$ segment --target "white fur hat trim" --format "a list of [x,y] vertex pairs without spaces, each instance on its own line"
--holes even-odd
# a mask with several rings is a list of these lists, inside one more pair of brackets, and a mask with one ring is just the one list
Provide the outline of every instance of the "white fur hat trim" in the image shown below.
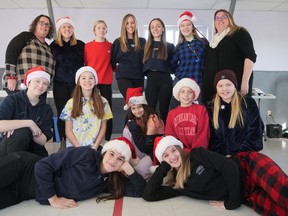
[[198,99],[200,92],[200,88],[199,86],[193,79],[189,78],[182,78],[181,80],[177,82],[175,86],[173,88],[173,95],[175,98],[175,99],[179,101],[179,91],[180,91],[182,87],[187,87],[191,88],[194,92],[195,93],[195,97],[194,97],[193,101],[196,101]]
[[131,150],[125,141],[119,140],[112,140],[106,143],[105,143],[102,149],[101,153],[104,154],[106,151],[111,150],[117,151],[119,153],[125,158],[125,161],[129,161],[132,155]]
[[155,150],[155,155],[157,159],[159,162],[160,164],[163,161],[162,156],[165,151],[168,147],[177,145],[183,148],[183,146],[182,142],[177,139],[173,136],[168,136],[170,135],[163,137],[158,143]]
[[81,68],[77,70],[75,77],[75,82],[77,85],[78,80],[82,73],[87,72],[91,72],[93,75],[95,79],[96,83],[97,86],[98,82],[98,77],[96,72],[92,67],[88,66],[85,66],[81,67]]

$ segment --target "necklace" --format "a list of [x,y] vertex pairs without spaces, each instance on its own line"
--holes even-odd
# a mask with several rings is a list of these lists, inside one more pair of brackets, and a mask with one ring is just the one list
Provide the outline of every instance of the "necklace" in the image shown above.
[[195,40],[192,40],[191,44],[187,41],[186,42],[189,49],[190,51],[191,49],[192,53],[195,53],[193,54],[197,57],[196,58],[195,62],[198,62],[200,60],[198,55],[197,54],[195,49],[193,49],[191,45],[192,45],[193,42],[194,44]]

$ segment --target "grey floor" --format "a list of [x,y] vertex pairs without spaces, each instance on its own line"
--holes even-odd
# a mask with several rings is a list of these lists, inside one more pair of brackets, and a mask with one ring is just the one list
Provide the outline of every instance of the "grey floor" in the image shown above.
[[[17,205],[0,210],[0,216],[40,216],[84,216],[88,215],[115,216],[135,216],[133,215],[142,216],[184,216],[188,215],[207,216],[252,216],[259,215],[251,209],[243,205],[236,210],[230,211],[223,209],[215,208],[209,205],[208,201],[198,200],[185,197],[178,197],[173,199],[151,203],[147,202],[140,198],[131,198],[125,197],[123,203],[122,212],[118,211],[113,213],[115,201],[102,202],[97,204],[94,199],[79,202],[79,206],[77,208],[69,209],[56,209],[49,206],[43,206],[32,200],[23,202]],[[264,144],[264,148],[262,152],[266,154],[276,161],[283,170],[288,173],[288,139],[269,139]],[[51,143],[47,145],[47,149],[51,152],[55,152],[59,147],[59,143]]]

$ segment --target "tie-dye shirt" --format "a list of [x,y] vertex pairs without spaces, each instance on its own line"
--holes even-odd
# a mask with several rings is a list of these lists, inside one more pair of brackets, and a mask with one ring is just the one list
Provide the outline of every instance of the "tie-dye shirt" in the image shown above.
[[[70,99],[66,104],[60,116],[60,119],[66,121],[68,120],[73,122],[73,132],[78,142],[81,146],[92,146],[95,142],[101,127],[101,124],[102,120],[107,120],[113,118],[112,112],[109,104],[107,100],[103,97],[102,96],[102,100],[104,104],[104,115],[103,119],[98,119],[96,115],[93,112],[92,100],[86,99],[83,98],[84,102],[83,103],[83,114],[75,119],[76,118],[71,118],[71,114],[73,102],[73,98]],[[69,141],[67,137],[66,141],[66,145],[67,147],[71,147],[73,146]]]

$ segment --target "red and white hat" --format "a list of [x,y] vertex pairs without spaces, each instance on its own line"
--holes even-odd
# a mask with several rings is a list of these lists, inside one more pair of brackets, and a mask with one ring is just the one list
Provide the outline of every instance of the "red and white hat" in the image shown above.
[[126,110],[128,110],[132,105],[136,105],[143,104],[148,105],[148,104],[145,97],[142,92],[143,90],[142,86],[137,88],[128,88],[126,92],[126,104],[123,109]]
[[95,85],[99,84],[98,83],[98,77],[96,72],[92,67],[88,66],[85,66],[81,67],[81,68],[77,70],[75,77],[75,82],[77,85],[78,80],[82,73],[87,72],[91,72],[93,75],[95,79],[96,84]]
[[183,150],[183,143],[177,139],[173,136],[167,135],[168,136],[160,137],[156,137],[154,141],[154,160],[153,162],[156,167],[157,163],[157,159],[158,160],[160,164],[163,161],[162,156],[166,149],[171,146],[180,146]]
[[73,26],[74,28],[74,25],[72,21],[69,16],[65,16],[67,17],[60,18],[57,20],[56,25],[56,32],[58,32],[60,27],[61,27],[62,24],[67,23]]
[[119,137],[114,139],[104,144],[104,145],[101,152],[103,155],[106,151],[111,150],[117,151],[119,153],[125,158],[125,161],[129,161],[132,155],[133,159],[136,159],[136,151],[134,145],[125,137],[121,136]]
[[178,19],[177,22],[178,27],[183,21],[187,20],[193,23],[194,25],[196,21],[197,20],[195,16],[194,17],[192,13],[188,11],[184,11],[184,12],[180,14]]
[[196,101],[198,99],[200,92],[200,88],[196,81],[190,78],[182,78],[181,80],[177,82],[175,86],[173,88],[173,95],[175,98],[175,99],[179,101],[179,91],[180,91],[182,87],[187,87],[191,88],[194,93],[195,97],[194,97],[193,101]]
[[50,74],[45,71],[42,67],[38,66],[37,66],[35,67],[34,67],[27,71],[25,75],[23,83],[20,84],[20,88],[24,90],[25,89],[26,89],[28,84],[31,80],[35,78],[40,77],[47,79],[50,84]]

